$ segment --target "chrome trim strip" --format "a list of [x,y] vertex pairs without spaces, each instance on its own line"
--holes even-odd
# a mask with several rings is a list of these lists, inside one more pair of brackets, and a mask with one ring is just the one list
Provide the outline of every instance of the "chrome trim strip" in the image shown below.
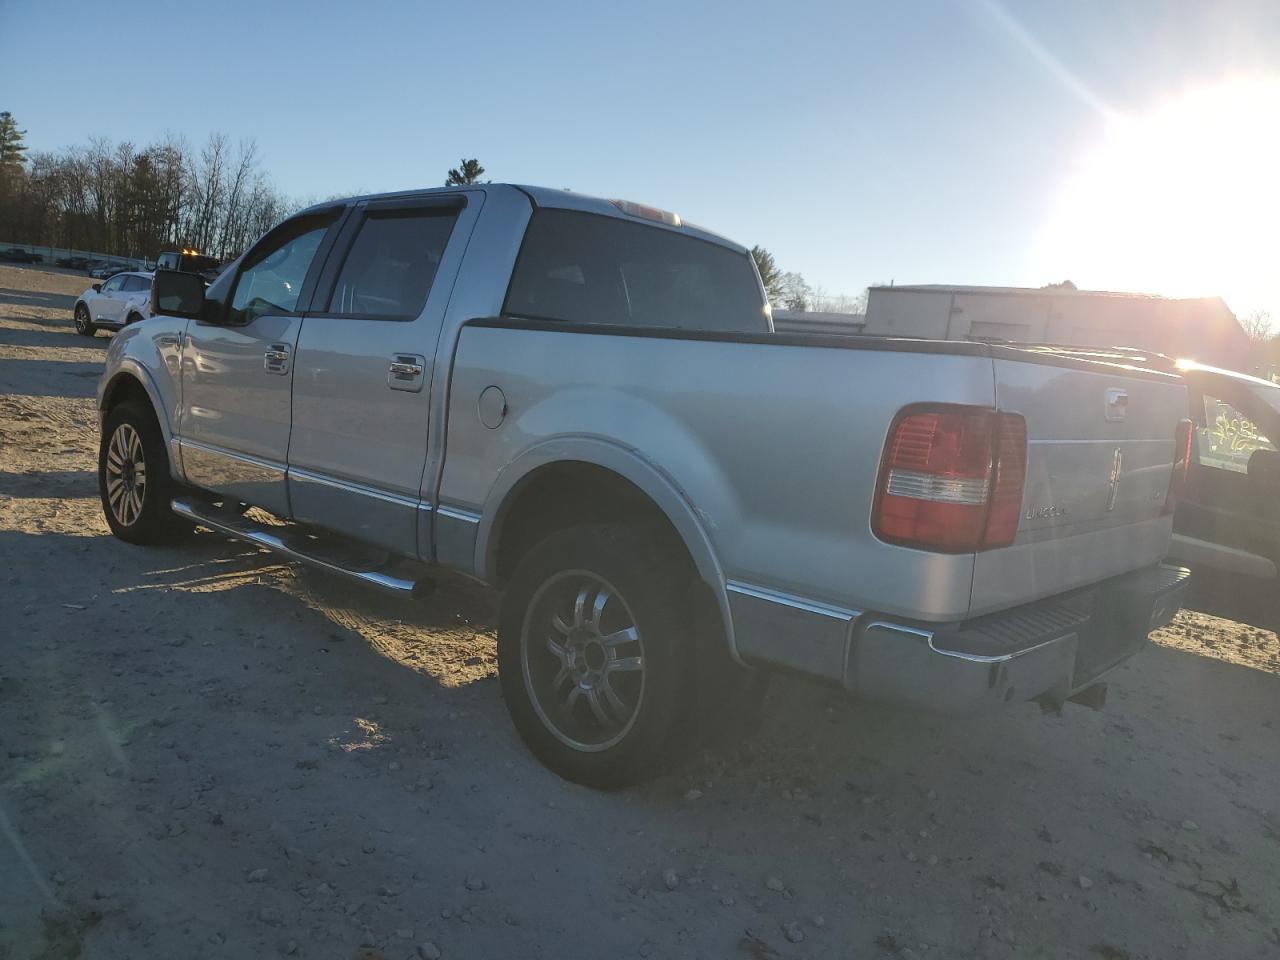
[[1078,636],[1077,631],[1071,631],[1030,647],[1007,654],[991,656],[972,654],[938,647],[935,643],[935,636],[933,632],[883,620],[876,620],[867,624],[866,631],[878,628],[909,635],[915,639],[924,639],[932,653],[980,664],[990,664],[1005,663],[1067,639]]
[[1104,438],[1100,439],[1028,439],[1028,446],[1102,445],[1114,445],[1118,442],[1128,445],[1141,443],[1152,444],[1169,444],[1170,438],[1125,438],[1118,441],[1114,438]]
[[188,500],[177,498],[170,503],[175,513],[230,537],[249,542],[291,560],[303,563],[377,588],[401,596],[413,594],[414,581],[371,570],[355,570],[300,552],[287,544],[278,534],[257,526],[237,515],[224,519],[209,514]]
[[475,524],[479,524],[482,518],[480,514],[463,508],[448,506],[441,504],[436,507],[436,511],[438,515],[461,521]]
[[843,608],[748,584],[742,582],[729,580],[726,584],[726,590],[738,594],[841,620],[852,620],[861,615],[861,611]]
[[250,464],[285,475],[287,474],[287,465],[283,463],[269,460],[246,454],[232,452],[223,448],[182,437],[178,437],[180,446],[198,451],[209,453]]
[[287,471],[289,478],[322,485],[356,495],[378,499],[395,505],[414,509],[422,503],[416,498],[381,490],[361,484],[315,473],[301,468],[290,466]]

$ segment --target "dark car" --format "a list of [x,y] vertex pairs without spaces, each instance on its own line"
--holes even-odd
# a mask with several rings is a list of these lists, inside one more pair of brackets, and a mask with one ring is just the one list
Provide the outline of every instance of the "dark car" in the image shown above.
[[1280,558],[1280,454],[1271,438],[1280,438],[1280,385],[1241,373],[1179,361],[1177,367],[1189,387],[1191,418],[1195,426],[1187,481],[1176,507],[1172,556],[1197,568],[1253,578],[1275,579]]
[[56,266],[69,268],[79,270],[87,270],[91,262],[88,258],[75,256],[58,258],[55,262]]
[[44,256],[18,248],[10,248],[0,252],[0,260],[17,263],[36,263],[43,262]]

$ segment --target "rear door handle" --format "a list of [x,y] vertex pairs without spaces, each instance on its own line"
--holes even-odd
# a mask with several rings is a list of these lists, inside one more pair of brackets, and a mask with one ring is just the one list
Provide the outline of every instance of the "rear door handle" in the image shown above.
[[423,388],[426,363],[424,355],[398,353],[393,355],[388,369],[387,384],[390,389],[409,392],[419,392]]
[[264,368],[267,373],[272,374],[282,375],[288,372],[289,348],[288,344],[282,343],[274,343],[264,352]]

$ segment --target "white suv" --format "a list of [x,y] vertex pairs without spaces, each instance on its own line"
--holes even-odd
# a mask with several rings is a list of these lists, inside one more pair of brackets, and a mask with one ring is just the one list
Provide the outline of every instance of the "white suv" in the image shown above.
[[115,330],[150,316],[150,297],[153,274],[149,272],[120,272],[87,290],[78,298],[74,308],[74,319],[77,332],[86,336],[94,336],[99,328]]

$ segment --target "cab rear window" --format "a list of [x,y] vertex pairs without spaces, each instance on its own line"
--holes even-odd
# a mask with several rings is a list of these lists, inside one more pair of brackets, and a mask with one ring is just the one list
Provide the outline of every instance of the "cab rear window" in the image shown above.
[[748,254],[666,229],[595,214],[543,208],[534,215],[527,230],[503,310],[507,316],[578,323],[733,332],[767,333],[763,298]]

